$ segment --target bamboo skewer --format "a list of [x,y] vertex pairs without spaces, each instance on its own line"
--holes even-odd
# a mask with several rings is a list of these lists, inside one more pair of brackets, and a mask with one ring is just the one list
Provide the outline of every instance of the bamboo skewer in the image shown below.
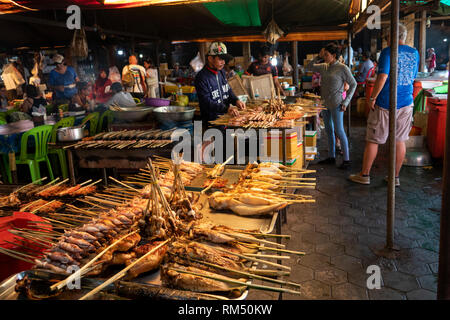
[[51,201],[50,201],[39,207],[31,212],[31,213],[35,214],[34,213],[39,211],[41,209],[56,201],[57,200],[53,200]]
[[75,206],[68,204],[67,205],[68,209],[75,211],[73,212],[82,213],[92,217],[96,217],[97,215],[97,214],[90,211],[75,207]]
[[240,233],[252,235],[257,236],[268,237],[283,238],[290,239],[291,237],[291,235],[271,234],[259,233],[253,232],[237,231]]
[[17,255],[27,258],[35,259],[37,257],[35,256],[31,255],[23,253],[23,252],[16,251],[11,249],[5,248],[1,248],[4,250]]
[[43,177],[43,178],[37,180],[23,186],[15,190],[13,193],[16,193],[25,188],[29,186],[45,180],[47,179],[47,177]]
[[88,199],[93,201],[110,205],[117,206],[123,205],[126,202],[118,202],[110,200],[105,200],[98,198],[90,196],[86,196],[85,199]]
[[283,285],[290,285],[298,287],[300,287],[300,285],[295,283],[271,278],[259,275],[254,274],[250,272],[246,272],[238,270],[227,268],[224,267],[216,264],[207,262],[205,261],[194,259],[189,259],[193,261],[225,271],[228,271],[237,274],[250,277],[252,278],[261,280],[269,282],[276,283]]
[[5,240],[3,240],[7,243],[24,248],[26,250],[31,251],[40,255],[43,253],[41,252],[28,247],[21,244],[16,243]]
[[79,199],[79,201],[89,204],[89,205],[99,207],[99,208],[104,210],[108,210],[108,208],[103,207],[99,205],[88,201],[84,199]]
[[44,218],[44,219],[49,221],[52,222],[59,224],[66,225],[72,228],[76,226],[75,224],[71,224],[66,222],[64,222],[57,220],[49,218]]
[[111,191],[117,192],[124,193],[132,195],[136,195],[136,193],[140,193],[138,191],[134,190],[133,191],[118,187],[111,187],[106,190]]
[[218,247],[215,248],[215,249],[231,255],[234,255],[243,259],[250,261],[257,262],[268,265],[275,266],[275,267],[287,270],[291,271],[290,270],[292,269],[288,266],[286,266],[276,263],[248,256],[249,255],[244,255],[229,251],[226,250]]
[[[68,181],[70,179],[68,178],[55,184],[53,184],[44,189],[40,191],[39,191],[38,195],[39,194],[48,189],[51,187],[59,186],[60,185]],[[57,178],[58,180],[60,179],[58,178]],[[55,178],[54,182],[56,180]]]
[[291,258],[288,256],[271,255],[259,254],[254,254],[248,253],[244,255],[246,256],[259,258],[274,259],[278,259],[282,260],[289,259]]
[[57,238],[61,235],[60,234],[52,233],[49,232],[49,233],[37,231],[30,229],[14,228],[11,230],[17,230],[15,231],[23,232],[31,234],[34,234],[38,236],[50,238]]
[[127,201],[130,200],[129,198],[121,197],[113,195],[108,194],[96,193],[92,196],[99,197],[103,197],[107,199]]
[[0,247],[0,253],[2,253],[9,256],[19,260],[21,260],[31,264],[34,264],[35,262],[31,260],[20,256],[9,252],[7,249]]
[[105,194],[109,194],[122,197],[125,199],[131,199],[134,197],[131,195],[126,193],[122,193],[109,190],[105,190],[103,191]]
[[245,246],[250,246],[254,248],[260,249],[263,251],[267,250],[279,252],[289,253],[303,256],[303,255],[307,254],[304,252],[296,251],[284,249],[274,248],[269,247],[261,246],[256,245],[256,246],[245,244],[247,243],[239,243]]
[[210,279],[215,280],[222,282],[226,282],[243,286],[251,288],[269,291],[281,292],[300,295],[301,293],[297,291],[284,288],[279,288],[262,285],[252,284],[244,282],[239,281],[237,280],[225,279],[218,277],[210,276],[205,274],[189,271],[176,268],[168,268],[171,270],[181,273],[189,274]]
[[125,276],[126,272],[130,269],[135,265],[139,263],[143,260],[148,256],[153,253],[171,240],[172,239],[168,239],[163,242],[154,248],[132,263],[112,277],[94,289],[89,292],[79,299],[80,300],[84,300],[98,292],[108,285],[116,281],[124,276]]
[[268,244],[283,248],[285,247],[285,245],[274,242],[269,241],[245,236],[243,235],[238,235],[238,234],[221,231],[219,230],[218,232],[222,233],[229,236],[233,237],[237,239],[250,241],[251,242],[255,242]]
[[41,238],[37,238],[27,234],[20,233],[16,233],[11,230],[9,231],[16,236],[21,237],[26,239],[31,240],[42,246],[50,248],[53,246],[54,242],[49,241]]
[[109,177],[110,179],[132,190],[134,190],[134,191],[139,193],[140,191],[127,185],[127,184],[121,182],[114,178],[110,176]]
[[106,248],[96,256],[92,259],[76,272],[71,275],[67,278],[51,286],[50,288],[53,292],[54,288],[61,289],[69,282],[81,275],[81,273],[89,267],[109,250],[112,248],[121,241],[126,238],[138,232],[138,230],[136,230],[120,238]]
[[19,209],[23,212],[27,212],[25,210],[31,206],[35,203],[41,199],[36,199],[38,200],[33,201],[24,207]]

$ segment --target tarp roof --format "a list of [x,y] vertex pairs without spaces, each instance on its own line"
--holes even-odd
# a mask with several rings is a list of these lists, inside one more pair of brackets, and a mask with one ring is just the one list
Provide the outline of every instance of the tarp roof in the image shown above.
[[[192,40],[202,38],[218,38],[228,36],[253,35],[260,35],[272,18],[272,0],[257,0],[261,25],[245,27],[226,24],[213,13],[214,5],[221,5],[220,3],[161,6],[151,6],[135,8],[102,10],[82,10],[82,19],[84,27],[97,25],[104,30],[116,31],[124,36],[135,34],[135,40],[160,38],[170,40]],[[23,12],[16,14],[0,15],[0,30],[14,30],[14,33],[4,32],[0,33],[0,41],[4,43],[9,47],[32,46],[46,44],[51,42],[67,44],[74,32],[64,27],[68,15],[62,9],[69,3],[77,2],[84,5],[83,8],[99,8],[99,2],[95,0],[79,0],[75,1],[61,0],[52,0],[42,1],[30,0],[22,1],[16,0],[17,3],[34,8],[44,9],[49,8],[61,10],[44,10],[37,12]],[[351,19],[349,15],[351,0],[273,0],[273,15],[278,25],[287,33],[310,31],[336,30],[338,25],[344,25]],[[232,0],[236,2],[250,3],[254,0]],[[46,26],[41,20],[47,21]]]

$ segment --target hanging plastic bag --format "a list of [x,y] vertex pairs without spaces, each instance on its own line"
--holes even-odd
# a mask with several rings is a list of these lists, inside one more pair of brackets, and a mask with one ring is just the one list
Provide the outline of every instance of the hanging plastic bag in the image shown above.
[[190,61],[190,65],[194,71],[194,72],[198,72],[203,68],[204,64],[200,56],[200,52],[198,52],[195,58]]
[[88,56],[88,45],[86,36],[85,32],[83,28],[75,30],[71,45],[72,56],[76,57],[82,60],[86,59]]
[[263,34],[265,38],[269,43],[274,44],[275,44],[278,39],[284,35],[284,32],[279,27],[276,23],[274,19],[272,17],[272,19],[265,30],[264,30]]
[[285,76],[286,75],[290,75],[293,70],[292,66],[289,63],[288,59],[288,55],[286,53],[282,69]]
[[115,66],[113,66],[109,68],[109,74],[108,78],[112,83],[117,82],[121,82],[121,75],[117,67]]

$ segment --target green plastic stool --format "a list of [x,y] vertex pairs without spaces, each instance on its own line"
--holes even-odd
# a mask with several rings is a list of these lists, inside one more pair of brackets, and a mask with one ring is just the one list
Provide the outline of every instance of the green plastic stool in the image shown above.
[[[68,174],[67,159],[66,152],[63,148],[59,148],[57,149],[50,149],[48,152],[49,156],[52,155],[56,155],[58,158],[62,176],[64,180],[65,179],[68,178]],[[59,128],[66,127],[71,127],[73,126],[75,121],[75,117],[66,117],[57,122],[53,127],[51,135],[50,142],[55,143],[56,143],[57,137],[57,131]],[[55,164],[55,161],[53,161],[53,164]]]
[[[53,172],[51,166],[50,161],[48,157],[48,143],[50,139],[53,126],[51,125],[43,125],[34,128],[28,131],[23,134],[21,139],[20,154],[16,158],[16,165],[24,164],[28,165],[30,170],[32,182],[38,180],[41,178],[39,166],[39,162],[46,162],[49,173],[51,180],[54,180]],[[27,150],[28,142],[28,138],[33,137],[35,141],[35,150],[34,154],[28,154]]]
[[88,115],[82,120],[81,125],[83,125],[89,122],[89,136],[94,136],[96,133],[97,127],[99,120],[100,115],[99,112],[94,112]]
[[100,117],[99,122],[97,128],[97,134],[101,132],[102,132],[105,119],[106,119],[106,128],[109,128],[110,124],[113,122],[114,118],[114,113],[110,110],[106,110],[108,111],[103,112],[101,116]]

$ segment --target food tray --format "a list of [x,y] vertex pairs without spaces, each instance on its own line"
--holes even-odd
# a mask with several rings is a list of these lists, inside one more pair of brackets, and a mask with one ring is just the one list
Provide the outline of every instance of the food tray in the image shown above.
[[[239,176],[245,167],[236,165],[225,165],[225,169],[220,178],[228,180],[226,186],[230,186],[233,184],[238,182]],[[195,178],[191,182],[188,187],[187,185],[185,190],[196,191],[200,191],[204,189],[203,186],[204,182],[209,179],[207,176],[207,170],[212,169],[210,168],[214,167],[209,165],[204,167],[208,168],[202,172]],[[216,188],[209,189],[214,192],[220,190]]]
[[207,195],[203,194],[200,197],[199,202],[203,204],[203,207],[201,211],[203,215],[202,221],[208,222],[212,222],[215,224],[223,225],[228,227],[241,229],[254,230],[258,230],[262,233],[270,233],[273,231],[279,212],[275,212],[272,216],[268,215],[260,216],[240,216],[230,211],[217,211],[210,208],[208,203],[208,199]]

